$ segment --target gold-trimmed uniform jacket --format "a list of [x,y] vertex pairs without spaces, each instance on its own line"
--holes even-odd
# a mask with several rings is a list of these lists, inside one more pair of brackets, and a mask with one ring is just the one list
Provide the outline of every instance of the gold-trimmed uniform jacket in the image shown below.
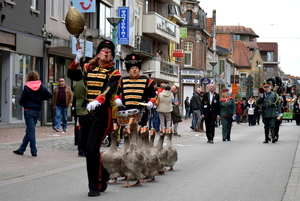
[[125,107],[127,107],[123,109],[131,109],[135,108],[139,109],[143,107],[142,105],[139,105],[139,103],[146,103],[150,100],[154,105],[154,103],[156,99],[156,93],[154,88],[152,84],[153,80],[146,76],[142,75],[135,79],[129,77],[131,76],[126,76],[121,79],[121,92],[122,102]]
[[[84,65],[84,73],[87,91],[86,97],[88,101],[89,102],[95,100],[99,101],[102,105],[105,104],[110,104],[110,103],[117,91],[117,89],[121,75],[119,71],[111,65],[109,65],[102,67],[96,67],[92,70],[89,69],[89,63]],[[78,64],[74,64],[76,63],[74,61],[70,66],[68,73],[68,77],[76,81],[78,79],[80,80],[82,77],[82,73],[81,69],[77,69]]]

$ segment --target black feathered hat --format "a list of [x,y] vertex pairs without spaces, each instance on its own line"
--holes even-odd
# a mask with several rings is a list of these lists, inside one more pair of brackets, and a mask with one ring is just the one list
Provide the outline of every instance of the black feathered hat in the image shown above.
[[278,76],[275,77],[276,83],[276,85],[281,87],[282,85],[282,81],[280,77]]
[[271,82],[273,87],[277,86],[276,85],[276,81],[275,78],[269,78],[265,80],[267,81],[265,82]]
[[139,67],[137,68],[141,69],[141,56],[136,54],[131,54],[127,55],[125,59],[124,59],[125,61],[125,63],[126,67],[128,73],[130,69],[130,68],[134,66]]
[[97,48],[96,53],[97,54],[99,53],[102,48],[107,47],[110,49],[112,54],[113,58],[115,57],[115,46],[112,41],[106,40],[104,40],[100,42]]

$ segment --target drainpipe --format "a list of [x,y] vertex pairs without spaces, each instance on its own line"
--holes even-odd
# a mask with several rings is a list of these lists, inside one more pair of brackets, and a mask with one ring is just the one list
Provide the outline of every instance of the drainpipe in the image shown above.
[[[44,76],[48,74],[46,72],[47,68],[47,64],[46,59],[47,61],[46,52],[46,42],[47,38],[45,37],[44,36],[43,49],[43,58],[41,72],[40,76],[42,83],[44,83],[45,86],[48,90],[48,84],[46,84],[47,78]],[[41,113],[41,126],[42,126],[46,125],[47,121],[47,107],[48,99],[47,101],[43,101],[43,103]],[[44,0],[44,25],[46,24],[46,0]],[[46,27],[42,27],[44,28]]]

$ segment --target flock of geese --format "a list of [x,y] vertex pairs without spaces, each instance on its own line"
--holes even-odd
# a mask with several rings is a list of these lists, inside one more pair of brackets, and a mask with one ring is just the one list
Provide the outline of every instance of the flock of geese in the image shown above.
[[[151,179],[148,181],[155,181],[155,175],[164,173],[166,166],[171,168],[167,171],[173,170],[174,165],[178,159],[177,150],[172,147],[172,131],[166,132],[166,129],[162,129],[159,139],[156,145],[154,147],[155,130],[153,129],[149,130],[147,126],[143,127],[139,126],[132,117],[129,124],[123,129],[124,142],[124,146],[120,149],[117,148],[117,143],[118,129],[111,133],[111,145],[108,150],[101,154],[103,165],[110,174],[110,179],[115,181],[112,183],[117,183],[117,178],[125,177],[126,183],[123,187],[141,186],[140,182],[145,182],[145,179]],[[165,134],[167,138],[166,146],[163,146]],[[135,185],[130,185],[129,181],[136,181]]]

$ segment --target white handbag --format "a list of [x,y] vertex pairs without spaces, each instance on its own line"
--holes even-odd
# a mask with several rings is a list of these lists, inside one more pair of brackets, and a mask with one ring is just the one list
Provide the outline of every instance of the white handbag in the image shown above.
[[249,108],[248,111],[248,115],[254,115],[254,108]]

